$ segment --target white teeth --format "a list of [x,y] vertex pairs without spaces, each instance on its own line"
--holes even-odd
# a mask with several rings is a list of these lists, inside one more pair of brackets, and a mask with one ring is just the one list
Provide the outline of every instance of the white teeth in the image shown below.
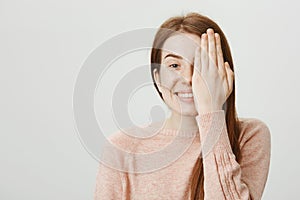
[[181,97],[188,98],[193,97],[193,93],[178,93],[178,96]]

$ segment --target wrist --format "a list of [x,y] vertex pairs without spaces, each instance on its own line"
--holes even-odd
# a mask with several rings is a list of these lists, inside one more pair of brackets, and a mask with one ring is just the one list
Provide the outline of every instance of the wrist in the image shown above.
[[222,107],[217,107],[213,108],[209,107],[205,107],[203,108],[198,110],[198,114],[201,115],[199,114],[203,114],[216,111],[222,110]]

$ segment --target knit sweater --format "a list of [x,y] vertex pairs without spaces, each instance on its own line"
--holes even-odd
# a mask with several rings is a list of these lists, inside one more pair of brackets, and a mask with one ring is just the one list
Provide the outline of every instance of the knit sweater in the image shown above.
[[[184,131],[172,129],[160,129],[157,134],[151,137],[134,137],[124,133],[124,131],[119,131],[108,137],[109,141],[114,145],[124,151],[144,156],[147,155],[153,155],[153,152],[159,152],[158,156],[154,159],[150,156],[141,160],[133,158],[127,163],[126,159],[119,156],[112,158],[127,171],[121,171],[100,162],[96,178],[96,186],[94,194],[94,200],[107,200],[111,199],[122,200],[188,200],[190,193],[190,187],[192,175],[192,170],[197,160],[198,156],[202,156],[203,161],[204,185],[204,200],[246,200],[250,199],[255,200],[261,199],[268,175],[270,162],[271,138],[268,126],[261,120],[254,118],[239,118],[241,125],[241,133],[239,139],[242,157],[239,163],[237,162],[234,154],[231,148],[225,121],[225,112],[221,110],[209,112],[195,116],[199,128]],[[158,122],[155,122],[141,129],[133,128],[125,130],[126,132],[138,134],[143,129],[147,134],[162,125]]]

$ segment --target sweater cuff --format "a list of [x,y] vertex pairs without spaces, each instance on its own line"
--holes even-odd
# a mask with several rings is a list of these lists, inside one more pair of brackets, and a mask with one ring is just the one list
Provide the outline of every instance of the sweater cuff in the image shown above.
[[196,120],[199,128],[201,144],[203,158],[213,151],[217,151],[222,152],[226,151],[232,153],[230,142],[228,135],[224,110],[218,110],[216,111],[209,112],[201,114],[200,114],[196,116]]

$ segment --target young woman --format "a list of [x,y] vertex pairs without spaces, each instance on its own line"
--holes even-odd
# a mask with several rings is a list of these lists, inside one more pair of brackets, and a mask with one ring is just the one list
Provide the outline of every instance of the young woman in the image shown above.
[[[155,37],[151,54],[151,72],[155,87],[163,100],[173,113],[163,122],[150,124],[147,131],[154,127],[163,127],[152,137],[140,139],[125,134],[120,131],[109,138],[112,143],[127,152],[148,154],[157,151],[176,141],[176,146],[179,148],[191,141],[187,149],[169,164],[146,173],[138,173],[137,161],[132,160],[131,171],[121,171],[100,163],[99,169],[96,181],[95,200],[106,199],[126,199],[148,200],[161,199],[220,200],[224,199],[237,200],[261,199],[269,171],[271,139],[269,130],[266,124],[257,118],[237,118],[235,103],[235,86],[233,62],[229,46],[224,34],[218,25],[208,17],[195,13],[190,13],[184,16],[178,16],[170,18],[161,25]],[[139,166],[157,166],[157,161],[144,161]],[[166,150],[159,161],[161,162],[170,157]]]

